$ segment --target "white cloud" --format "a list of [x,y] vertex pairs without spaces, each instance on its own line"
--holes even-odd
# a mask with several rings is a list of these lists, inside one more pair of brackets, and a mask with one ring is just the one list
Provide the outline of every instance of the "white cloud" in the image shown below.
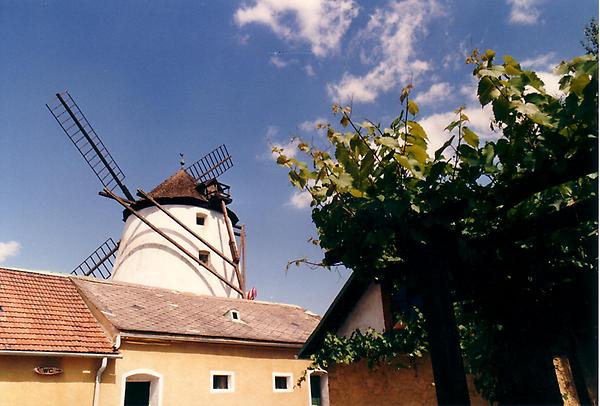
[[352,21],[358,14],[358,8],[353,0],[254,0],[253,4],[247,4],[237,9],[234,16],[235,23],[241,27],[252,23],[266,25],[279,37],[288,42],[306,42],[310,44],[311,50],[316,56],[323,57],[329,53],[338,49],[341,39],[348,29]]
[[432,85],[427,91],[419,93],[415,96],[414,101],[418,104],[423,104],[423,105],[439,103],[450,99],[453,91],[453,87],[449,83],[445,82],[440,82]]
[[454,54],[446,54],[442,60],[442,65],[444,69],[449,69],[450,67],[454,67],[456,64],[457,56]]
[[537,23],[540,13],[539,8],[538,10],[537,6],[542,0],[507,0],[507,2],[511,7],[509,22],[515,24],[524,24],[529,25]]
[[459,93],[463,96],[467,97],[468,98],[468,102],[472,103],[478,101],[477,94],[477,82],[475,78],[472,78],[472,80],[470,84],[466,84],[461,86],[459,89]]
[[311,194],[307,191],[294,191],[291,195],[289,199],[286,203],[287,206],[290,206],[296,209],[303,209],[309,207],[312,200]]
[[20,243],[13,241],[7,242],[0,242],[0,263],[6,260],[7,258],[15,256],[19,254],[21,247]]
[[308,76],[312,77],[316,76],[316,73],[312,65],[308,64],[303,68]]
[[524,60],[520,63],[522,67],[530,69],[551,69],[557,65],[556,61],[555,52],[550,52],[550,53],[539,55],[535,57]]
[[[289,158],[295,157],[298,151],[297,147],[300,141],[299,139],[294,138],[289,141],[285,143],[277,142],[271,144],[271,148],[277,148],[282,149],[282,154]],[[279,154],[272,152],[272,156],[276,159]]]
[[[451,136],[449,132],[443,129],[453,121],[457,119],[457,114],[452,111],[442,113],[434,114],[419,121],[419,122],[426,132],[429,140],[428,149],[430,156],[445,143]],[[490,129],[490,125],[493,115],[490,104],[483,108],[474,105],[466,108],[463,112],[470,120],[466,125],[479,135],[480,139],[489,139],[496,138],[497,134],[493,133]],[[448,149],[445,155],[449,157],[450,153]]]
[[430,19],[441,14],[441,10],[435,0],[405,0],[391,2],[384,8],[377,8],[370,17],[367,26],[358,34],[357,41],[361,45],[360,58],[363,62],[373,64],[372,68],[364,75],[355,75],[345,71],[338,83],[329,83],[327,87],[329,96],[336,102],[346,102],[351,99],[355,102],[373,102],[381,93],[389,91],[403,82],[407,83],[429,69],[429,65],[426,61],[415,59],[417,39],[426,32],[425,26]]
[[536,73],[540,79],[544,82],[544,87],[547,93],[555,97],[560,97],[565,94],[558,88],[560,87],[559,82],[562,77],[551,72],[540,71]]
[[266,138],[269,140],[271,140],[271,138],[277,135],[278,135],[279,131],[278,127],[270,125],[270,126],[267,127]]
[[280,155],[272,151],[273,148],[277,148],[282,150],[282,154],[290,158],[297,156],[298,151],[297,147],[300,141],[297,137],[292,138],[288,141],[278,141],[273,139],[279,136],[279,127],[271,125],[267,127],[267,130],[265,136],[268,148],[268,152],[259,154],[255,157],[260,160],[266,160],[275,159]]
[[270,63],[279,69],[285,68],[287,66],[294,61],[287,61],[277,56],[272,56],[270,59]]
[[554,52],[549,52],[551,53],[544,54],[528,59],[522,61],[521,64],[525,69],[539,69],[535,72],[544,83],[546,92],[552,96],[559,97],[563,96],[565,94],[558,88],[560,87],[559,82],[562,77],[552,72],[552,71],[559,63]]
[[326,124],[327,120],[323,117],[319,117],[314,120],[310,121],[310,120],[305,121],[299,124],[299,128],[303,131],[309,133],[317,131],[317,125],[320,124]]

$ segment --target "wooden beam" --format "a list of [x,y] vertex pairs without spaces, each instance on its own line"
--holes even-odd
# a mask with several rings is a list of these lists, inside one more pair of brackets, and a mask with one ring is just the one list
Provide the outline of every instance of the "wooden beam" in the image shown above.
[[234,268],[240,287],[242,287],[244,284],[239,268],[239,263],[240,259],[239,255],[235,241],[235,238],[233,234],[233,230],[227,213],[227,209],[224,201],[221,199],[221,206],[223,213],[224,219],[225,221],[229,239],[229,245],[231,253],[233,260],[236,264]]
[[106,188],[104,188],[103,192],[99,192],[104,196],[109,197],[115,200],[139,219],[145,224],[176,247],[182,252],[199,265],[207,270],[228,286],[230,287],[243,297],[244,297],[244,292],[220,275],[214,270],[208,267],[208,265],[203,262],[193,254],[186,249],[147,220],[140,215],[136,210],[131,207],[118,196]]
[[247,256],[246,252],[247,246],[246,247],[247,242],[246,237],[246,229],[245,225],[242,225],[240,234],[241,262],[241,270],[243,285],[242,289],[245,291],[246,289],[246,272]]
[[212,245],[199,235],[184,224],[178,219],[170,213],[160,204],[153,198],[142,190],[137,188],[137,193],[141,197],[145,198],[179,225],[208,247],[208,248],[214,252],[220,257],[232,266],[235,267],[236,263],[231,260],[225,256],[226,255]]

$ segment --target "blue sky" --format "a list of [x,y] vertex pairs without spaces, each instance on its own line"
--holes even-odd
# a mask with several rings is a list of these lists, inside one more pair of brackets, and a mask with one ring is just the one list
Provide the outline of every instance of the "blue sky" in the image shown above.
[[331,272],[306,269],[284,270],[286,261],[300,257],[319,258],[319,251],[306,240],[315,235],[306,198],[292,189],[283,170],[274,165],[270,152],[271,145],[290,147],[294,135],[318,142],[321,134],[314,130],[315,122],[331,120],[331,102],[353,102],[353,117],[389,123],[398,111],[398,91],[412,80],[421,118],[434,146],[444,142],[443,128],[452,118],[452,109],[465,104],[474,129],[487,137],[489,114],[474,101],[474,83],[463,58],[473,48],[496,50],[500,55],[509,54],[540,73],[549,90],[557,91],[551,67],[582,52],[583,29],[591,17],[598,16],[598,1],[518,0],[421,0],[388,1],[322,0],[174,1],[102,1],[4,1],[0,3],[0,181],[0,265],[68,272],[108,237],[119,238],[122,226],[119,206],[97,195],[100,185],[44,107],[56,91],[69,90],[125,173],[128,187],[149,190],[177,170],[180,151],[190,163],[223,142],[228,146],[236,165],[221,179],[232,186],[233,209],[248,228],[249,284],[258,288],[259,299],[299,304],[322,314],[347,277],[348,271]]

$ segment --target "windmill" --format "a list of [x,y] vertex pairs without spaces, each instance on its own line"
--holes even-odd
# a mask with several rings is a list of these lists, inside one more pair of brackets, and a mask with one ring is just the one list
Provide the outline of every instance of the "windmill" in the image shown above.
[[[158,261],[170,261],[170,272],[173,267],[173,258],[177,259],[176,267],[185,268],[186,277],[190,278],[189,267],[204,281],[211,293],[215,288],[215,283],[229,292],[244,297],[245,279],[245,254],[246,238],[245,227],[236,225],[237,217],[225,206],[231,203],[230,187],[218,181],[218,177],[234,166],[232,159],[225,145],[221,145],[169,179],[149,193],[137,188],[137,201],[124,183],[124,174],[75,101],[68,92],[56,93],[56,100],[46,106],[103,186],[100,195],[114,200],[124,208],[124,220],[127,220],[123,238],[116,242],[110,237],[70,273],[107,279],[115,276],[113,269],[122,269],[120,278],[140,278],[138,270],[129,271],[132,266],[124,263],[133,263],[132,257],[146,262],[150,248],[136,246],[136,239],[149,238],[147,232],[152,231],[151,241],[153,257],[150,265]],[[211,218],[211,226],[201,230],[180,214],[182,208],[198,210],[197,221],[203,216]],[[145,234],[132,236],[127,233],[129,222],[135,222],[137,231],[143,223]],[[217,258],[218,269],[207,259],[212,252]],[[161,186],[175,188],[175,192],[159,193]],[[157,276],[155,271],[144,276],[144,280]],[[229,256],[223,251],[224,240],[229,247]],[[161,252],[162,257],[156,257],[156,252]],[[122,192],[123,197],[117,194],[117,189]],[[240,241],[239,251],[236,236]],[[236,221],[231,221],[232,214]]]

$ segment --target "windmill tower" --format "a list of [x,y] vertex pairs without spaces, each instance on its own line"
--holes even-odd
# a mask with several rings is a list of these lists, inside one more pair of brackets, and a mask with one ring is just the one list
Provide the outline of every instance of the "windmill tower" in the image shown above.
[[[138,188],[137,195],[140,199],[135,199],[124,183],[125,176],[72,97],[66,92],[56,94],[57,103],[47,107],[103,185],[103,189],[100,194],[117,202],[124,208],[123,217],[125,224],[121,239],[117,244],[111,239],[107,240],[71,273],[88,275],[145,285],[223,297],[244,297],[245,281],[245,228],[238,225],[238,217],[226,206],[232,202],[228,187],[216,179],[233,166],[233,160],[223,144],[187,168],[179,170],[148,193]],[[115,189],[120,189],[124,197],[115,194]],[[239,237],[241,254],[235,237]]]

